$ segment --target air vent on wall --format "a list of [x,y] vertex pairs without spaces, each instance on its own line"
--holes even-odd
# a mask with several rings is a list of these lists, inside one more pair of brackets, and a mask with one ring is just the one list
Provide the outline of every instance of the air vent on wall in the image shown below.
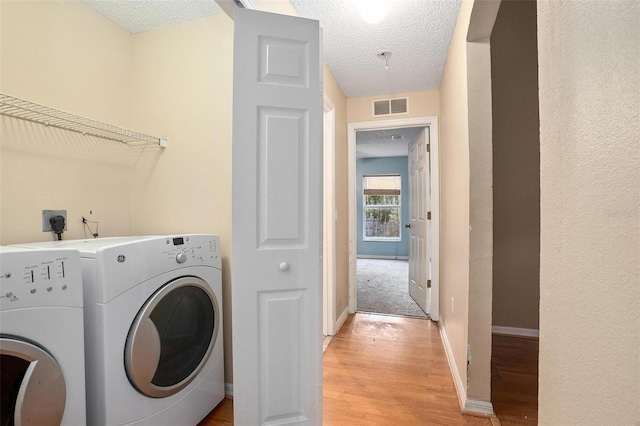
[[408,98],[397,98],[393,99],[389,99],[379,100],[373,102],[373,116],[391,115],[398,114],[404,114],[408,113]]

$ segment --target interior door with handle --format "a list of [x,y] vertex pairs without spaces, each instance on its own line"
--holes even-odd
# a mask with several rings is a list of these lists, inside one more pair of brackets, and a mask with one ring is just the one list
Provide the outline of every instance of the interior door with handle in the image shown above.
[[234,392],[234,423],[240,425],[295,424],[320,425],[322,421],[322,165],[323,146],[322,65],[320,54],[320,29],[317,21],[236,8],[234,12],[234,78],[232,172],[232,308]]
[[409,181],[410,203],[410,222],[406,226],[410,229],[409,256],[409,292],[412,297],[426,314],[431,315],[429,263],[430,257],[429,249],[430,245],[428,222],[428,209],[430,188],[429,177],[429,162],[427,146],[428,142],[428,129],[424,129],[409,146]]

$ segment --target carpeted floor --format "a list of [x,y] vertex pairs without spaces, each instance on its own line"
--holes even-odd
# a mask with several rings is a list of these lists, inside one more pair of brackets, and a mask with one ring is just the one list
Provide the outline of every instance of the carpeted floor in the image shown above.
[[411,297],[408,290],[408,262],[403,260],[357,259],[357,311],[397,315],[426,317],[426,315]]

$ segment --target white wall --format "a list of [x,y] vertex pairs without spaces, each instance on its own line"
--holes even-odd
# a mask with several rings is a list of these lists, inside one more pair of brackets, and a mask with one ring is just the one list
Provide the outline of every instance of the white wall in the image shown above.
[[539,425],[637,425],[640,417],[640,65],[638,19],[640,15],[640,2],[634,1],[538,1],[538,21],[541,169],[541,235]]

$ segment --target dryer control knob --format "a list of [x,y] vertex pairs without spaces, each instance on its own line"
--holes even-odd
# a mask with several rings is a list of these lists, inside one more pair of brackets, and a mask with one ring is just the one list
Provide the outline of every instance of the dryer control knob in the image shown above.
[[183,264],[182,263],[186,262],[187,258],[187,256],[185,253],[181,252],[176,255],[176,259],[177,263]]

